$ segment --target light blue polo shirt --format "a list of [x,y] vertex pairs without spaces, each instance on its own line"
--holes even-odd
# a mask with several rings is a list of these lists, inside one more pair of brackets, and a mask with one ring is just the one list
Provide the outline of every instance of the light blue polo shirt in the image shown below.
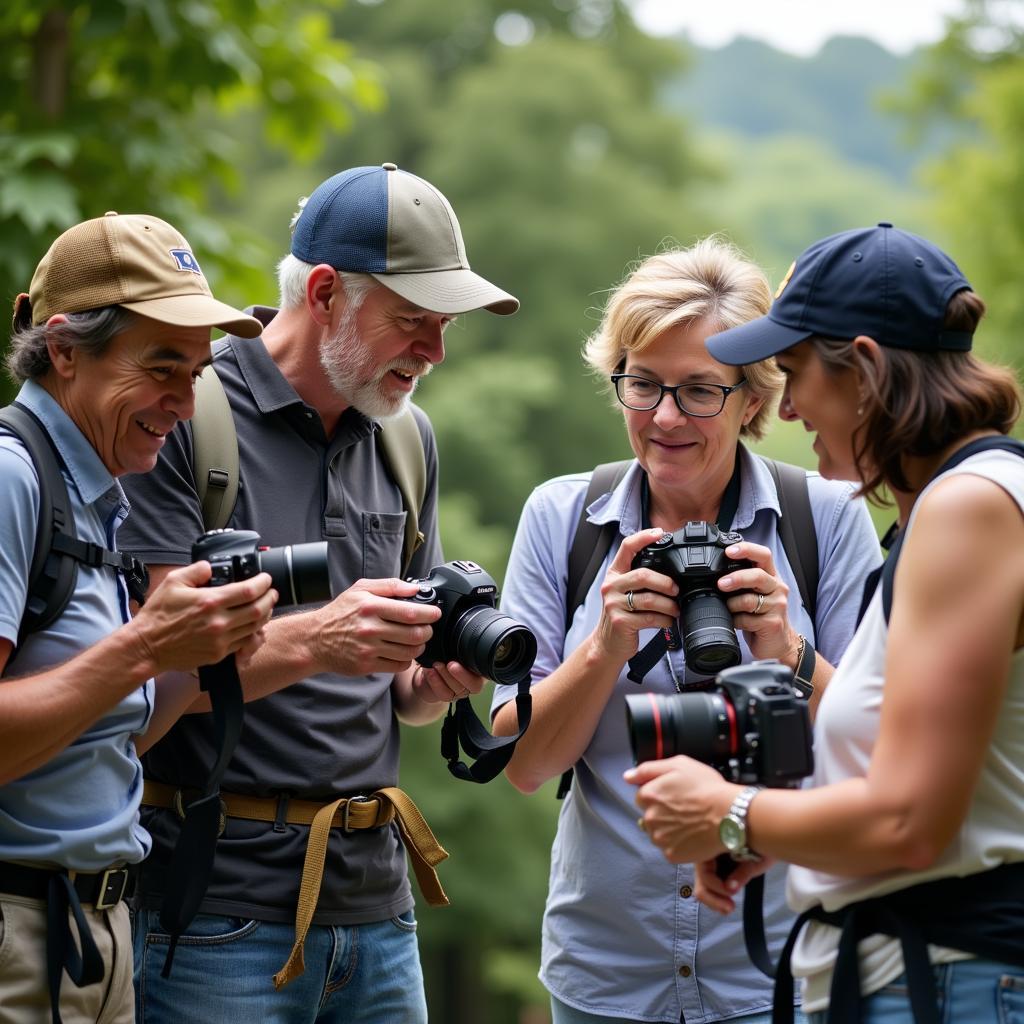
[[[749,962],[742,933],[742,907],[723,917],[694,899],[692,866],[671,864],[637,826],[636,790],[621,778],[631,763],[624,695],[643,692],[674,694],[676,686],[664,657],[637,686],[622,673],[575,774],[572,789],[562,805],[552,853],[549,890],[543,925],[541,980],[559,1000],[589,1013],[653,1022],[709,1022],[771,1009],[772,983]],[[865,575],[880,562],[880,548],[864,502],[853,498],[854,485],[807,475],[818,544],[820,573],[815,630],[801,602],[798,587],[777,531],[780,508],[772,477],[760,459],[743,450],[739,502],[733,525],[747,540],[770,548],[779,574],[790,588],[790,622],[834,665],[853,634]],[[619,545],[610,550],[566,636],[567,555],[591,475],[585,472],[551,480],[534,490],[522,513],[505,578],[501,609],[530,627],[538,637],[538,655],[531,674],[534,682],[548,677],[594,628],[601,610],[600,585]],[[642,472],[636,461],[618,486],[589,506],[589,519],[594,523],[618,522],[623,537],[641,530],[640,484]],[[779,864],[766,875],[765,923],[770,952],[776,960],[792,920],[784,899],[785,866]],[[672,668],[680,682],[693,681],[680,651],[672,654]],[[515,696],[515,687],[497,686],[492,704],[495,709]],[[744,662],[752,659],[739,633]],[[640,635],[641,649],[654,631]]]
[[[119,862],[137,863],[149,852],[150,836],[139,824],[142,776],[132,737],[145,731],[152,712],[154,683],[150,680],[135,690],[45,765],[0,788],[0,859],[57,865],[81,871],[98,870]],[[130,510],[121,488],[77,426],[45,389],[31,380],[23,385],[17,399],[40,418],[67,464],[64,473],[79,538],[113,550],[116,530]],[[39,498],[38,479],[30,457],[18,438],[0,432],[0,636],[16,642],[24,604],[37,524]],[[29,636],[2,678],[30,675],[67,660],[112,632],[130,619],[124,579],[110,570],[79,567],[76,589],[65,611],[51,627]]]

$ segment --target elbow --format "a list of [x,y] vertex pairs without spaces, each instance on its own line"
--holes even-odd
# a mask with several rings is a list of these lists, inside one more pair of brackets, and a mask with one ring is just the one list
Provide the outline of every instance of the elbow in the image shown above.
[[538,778],[534,773],[524,770],[523,766],[517,764],[514,756],[505,770],[506,777],[512,786],[521,793],[525,795],[530,795],[537,791],[546,779]]
[[917,872],[926,870],[934,866],[949,845],[953,836],[927,828],[925,823],[913,820],[912,815],[902,815],[891,832],[890,851],[894,866],[905,871]]

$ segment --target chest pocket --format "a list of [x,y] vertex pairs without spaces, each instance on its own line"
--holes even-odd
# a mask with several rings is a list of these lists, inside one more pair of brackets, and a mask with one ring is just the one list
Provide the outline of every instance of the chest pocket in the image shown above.
[[362,512],[362,577],[369,579],[375,579],[400,576],[401,572],[404,532],[407,512]]

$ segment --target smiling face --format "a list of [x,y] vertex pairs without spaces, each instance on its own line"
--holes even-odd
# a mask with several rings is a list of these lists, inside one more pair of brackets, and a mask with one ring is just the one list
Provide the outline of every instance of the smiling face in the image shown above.
[[379,284],[370,290],[353,316],[351,306],[343,307],[336,328],[320,344],[320,361],[336,393],[366,416],[381,418],[395,416],[405,409],[420,379],[445,358],[443,333],[454,317],[427,311],[410,303]]
[[817,433],[812,447],[818,457],[820,475],[830,479],[857,480],[859,476],[854,456],[853,435],[863,416],[859,409],[859,391],[856,375],[852,369],[834,373],[827,370],[812,342],[804,341],[778,354],[776,361],[785,378],[785,388],[779,411],[782,419],[789,421],[801,420],[806,431]]
[[101,356],[91,356],[78,349],[63,349],[54,361],[52,381],[55,396],[94,448],[113,476],[152,470],[167,435],[179,421],[191,417],[194,410],[194,380],[210,360],[209,327],[185,328],[164,324],[139,315],[128,328],[115,335]]
[[[653,499],[682,511],[689,518],[702,518],[713,505],[716,509],[733,470],[740,431],[761,406],[762,400],[743,387],[729,395],[721,413],[715,417],[701,418],[684,415],[667,393],[653,411],[622,410],[632,449],[648,475]],[[742,369],[718,363],[708,352],[703,341],[716,328],[704,322],[671,329],[641,351],[629,351],[623,371],[666,385],[705,383],[733,386],[742,378]]]

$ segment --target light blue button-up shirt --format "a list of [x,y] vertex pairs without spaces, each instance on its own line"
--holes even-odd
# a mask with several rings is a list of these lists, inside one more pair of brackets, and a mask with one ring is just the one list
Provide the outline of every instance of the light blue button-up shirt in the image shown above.
[[[137,688],[43,766],[0,788],[0,859],[62,866],[81,871],[99,870],[116,862],[139,862],[150,850],[150,835],[138,824],[143,776],[131,736],[144,731],[152,714],[153,680]],[[64,473],[79,538],[113,550],[116,530],[130,510],[121,488],[77,426],[45,389],[30,380],[22,388],[17,399],[40,418],[66,463]],[[25,600],[39,509],[38,478],[27,450],[15,436],[0,434],[0,636],[16,643]],[[128,596],[122,577],[106,568],[99,570],[79,567],[76,587],[66,609],[53,625],[28,637],[4,677],[30,675],[71,658],[129,621]]]
[[[694,874],[691,865],[671,865],[637,826],[636,790],[621,778],[631,762],[623,696],[643,691],[622,673],[576,772],[573,786],[562,807],[552,853],[549,891],[543,923],[541,981],[559,1000],[590,1013],[656,1022],[708,1022],[770,1009],[772,985],[748,960],[743,937],[741,909],[724,917],[698,903],[692,896]],[[744,450],[741,456],[741,488],[733,527],[748,540],[771,549],[778,573],[790,588],[790,622],[834,665],[853,634],[865,575],[880,562],[880,548],[864,502],[853,497],[854,485],[809,474],[808,484],[819,549],[820,575],[815,628],[801,603],[797,584],[778,533],[779,502],[770,473],[759,459]],[[534,490],[523,511],[505,578],[501,609],[530,627],[538,638],[538,655],[531,674],[535,683],[545,678],[593,631],[601,610],[600,585],[619,545],[614,544],[566,635],[567,558],[591,474],[583,473],[553,479]],[[593,502],[587,515],[595,523],[618,521],[622,538],[641,530],[641,469],[636,462],[616,488]],[[768,873],[765,891],[765,927],[771,953],[776,959],[792,919],[784,900],[784,865]],[[672,675],[664,657],[644,679],[643,690],[664,694],[676,693]],[[680,651],[670,655],[679,682],[693,681]],[[495,687],[494,709],[515,696],[515,687]],[[740,633],[744,662],[752,659]],[[640,635],[641,648],[654,633]]]

